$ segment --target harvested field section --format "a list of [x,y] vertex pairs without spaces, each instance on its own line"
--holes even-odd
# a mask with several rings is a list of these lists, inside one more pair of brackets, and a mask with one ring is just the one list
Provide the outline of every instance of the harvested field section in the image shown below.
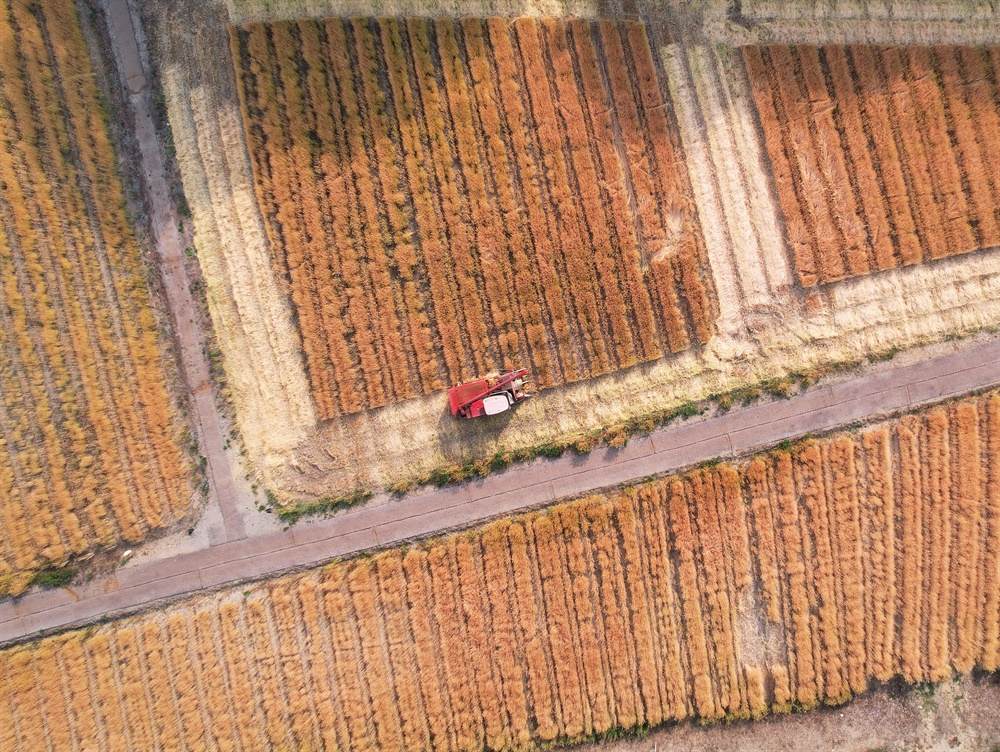
[[61,564],[96,547],[141,540],[150,529],[167,527],[187,513],[191,494],[186,461],[179,445],[179,418],[168,388],[168,369],[145,281],[147,275],[126,213],[116,160],[75,4],[67,0],[41,4],[12,0],[0,5],[0,238],[0,595],[22,591],[33,570]]
[[[71,737],[82,748],[102,746],[100,726],[90,720],[90,708],[100,708],[111,724],[125,716],[133,746],[199,745],[209,735],[232,739],[230,724],[204,722],[234,709],[242,748],[509,749],[689,716],[734,718],[846,700],[874,677],[926,681],[977,666],[996,671],[1000,586],[997,493],[1000,396],[993,394],[753,458],[748,463],[700,470],[502,521],[468,532],[176,606],[131,620],[0,652],[0,709],[15,721],[4,732],[28,750]],[[777,639],[748,644],[747,620],[770,629]]]
[[525,364],[542,387],[575,381],[662,357],[708,340],[715,322],[711,286],[702,261],[705,253],[670,104],[645,25],[633,22],[592,22],[521,18],[509,25],[498,19],[337,19],[231,26],[230,38],[244,123],[275,273],[288,283],[318,414],[325,419],[397,402],[499,368]]
[[997,128],[1000,104],[993,48],[774,45],[742,49],[776,182],[778,194],[801,283],[805,287],[1000,245],[1000,211],[997,207],[996,150],[990,147],[1000,133]]

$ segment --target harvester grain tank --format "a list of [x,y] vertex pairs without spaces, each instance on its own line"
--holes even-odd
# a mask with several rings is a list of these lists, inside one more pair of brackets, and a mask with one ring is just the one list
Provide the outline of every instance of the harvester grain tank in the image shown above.
[[453,416],[465,418],[475,418],[495,415],[506,411],[530,396],[525,390],[528,379],[528,369],[516,369],[457,384],[448,390],[449,404]]

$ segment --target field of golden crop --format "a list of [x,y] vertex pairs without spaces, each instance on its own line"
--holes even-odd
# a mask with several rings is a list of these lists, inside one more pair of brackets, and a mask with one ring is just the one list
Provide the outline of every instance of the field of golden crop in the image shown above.
[[993,671],[1000,666],[1000,395],[994,394],[760,456],[738,466],[723,465],[493,523],[481,529],[178,605],[161,612],[4,651],[0,663],[0,748],[78,748],[141,749],[183,746],[235,749],[499,750],[674,719],[743,717],[846,700],[874,678],[932,681],[979,666]]
[[6,0],[0,3],[0,236],[0,595],[21,591],[34,572],[100,546],[142,539],[150,529],[167,526],[189,511],[190,487],[187,464],[179,444],[178,415],[168,388],[168,370],[146,284],[146,272],[126,213],[116,160],[75,4],[69,0],[40,3]]
[[1000,156],[994,147],[1000,132],[1000,92],[997,87],[999,47],[777,45],[742,48],[800,281],[807,286],[1000,245]]
[[645,24],[632,22],[519,19],[335,19],[230,26],[242,112],[275,272],[288,280],[319,418],[330,418],[431,392],[500,367],[525,364],[541,387],[570,382],[649,361],[709,340],[714,320],[703,242],[665,85]]

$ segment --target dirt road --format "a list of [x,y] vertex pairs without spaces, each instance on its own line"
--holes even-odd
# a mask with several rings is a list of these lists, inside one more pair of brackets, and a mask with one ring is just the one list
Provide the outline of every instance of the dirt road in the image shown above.
[[224,528],[211,536],[214,544],[246,538],[242,517],[236,508],[233,478],[224,450],[225,441],[220,426],[220,418],[213,399],[203,334],[195,319],[196,306],[184,268],[184,244],[179,230],[180,220],[170,196],[162,157],[152,118],[153,107],[127,0],[106,0],[113,52],[124,82],[142,163],[141,173],[151,210],[150,221],[160,261],[161,272],[183,370],[196,413],[196,422],[200,430],[201,450],[206,457],[210,488],[209,504],[219,504]]
[[121,570],[112,581],[93,581],[81,588],[47,591],[0,604],[0,645],[146,608],[236,582],[262,578],[370,549],[428,536],[626,482],[665,473],[712,459],[735,457],[811,432],[823,432],[871,417],[899,411],[1000,384],[1000,340],[990,340],[978,347],[808,390],[790,399],[764,404],[676,427],[662,429],[619,450],[601,448],[584,457],[568,455],[553,461],[541,461],[457,487],[447,488],[342,513],[334,518],[301,524],[289,530],[259,534]]

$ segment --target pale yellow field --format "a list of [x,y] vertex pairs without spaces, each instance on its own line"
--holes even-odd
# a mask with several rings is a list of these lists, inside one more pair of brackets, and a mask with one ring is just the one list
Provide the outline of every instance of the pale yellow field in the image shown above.
[[[360,487],[381,488],[439,467],[622,423],[630,417],[670,407],[781,374],[818,368],[1000,325],[1000,254],[993,248],[969,256],[883,272],[804,292],[795,278],[741,56],[713,39],[739,44],[779,37],[777,30],[740,35],[720,22],[721,4],[708,4],[701,28],[658,50],[706,243],[708,263],[719,312],[714,335],[704,346],[613,374],[543,391],[501,426],[459,425],[451,421],[441,392],[372,411],[320,421],[310,391],[287,284],[274,276],[244,139],[232,68],[227,59],[227,24],[300,15],[457,12],[449,6],[369,3],[223,3],[219,0],[190,10],[185,3],[163,3],[150,9],[163,54],[164,83],[186,192],[193,212],[198,250],[208,285],[212,315],[229,370],[240,427],[256,476],[282,498],[312,498]],[[468,12],[594,15],[594,6],[528,4],[473,6]],[[833,22],[812,26],[812,41],[851,39]],[[922,34],[940,29],[953,44],[964,40],[947,21],[925,20]],[[966,30],[968,41],[983,42],[993,27],[985,23]],[[679,23],[693,24],[682,2],[674,10]],[[904,22],[897,41],[909,41],[914,29]],[[877,41],[891,41],[891,29],[882,24]]]
[[875,680],[937,681],[981,667],[992,672],[1000,665],[1000,396],[993,394],[768,454],[518,516],[472,531],[186,602],[153,613],[0,651],[0,749],[146,748],[458,750],[504,750],[687,718],[745,718],[845,701]]

